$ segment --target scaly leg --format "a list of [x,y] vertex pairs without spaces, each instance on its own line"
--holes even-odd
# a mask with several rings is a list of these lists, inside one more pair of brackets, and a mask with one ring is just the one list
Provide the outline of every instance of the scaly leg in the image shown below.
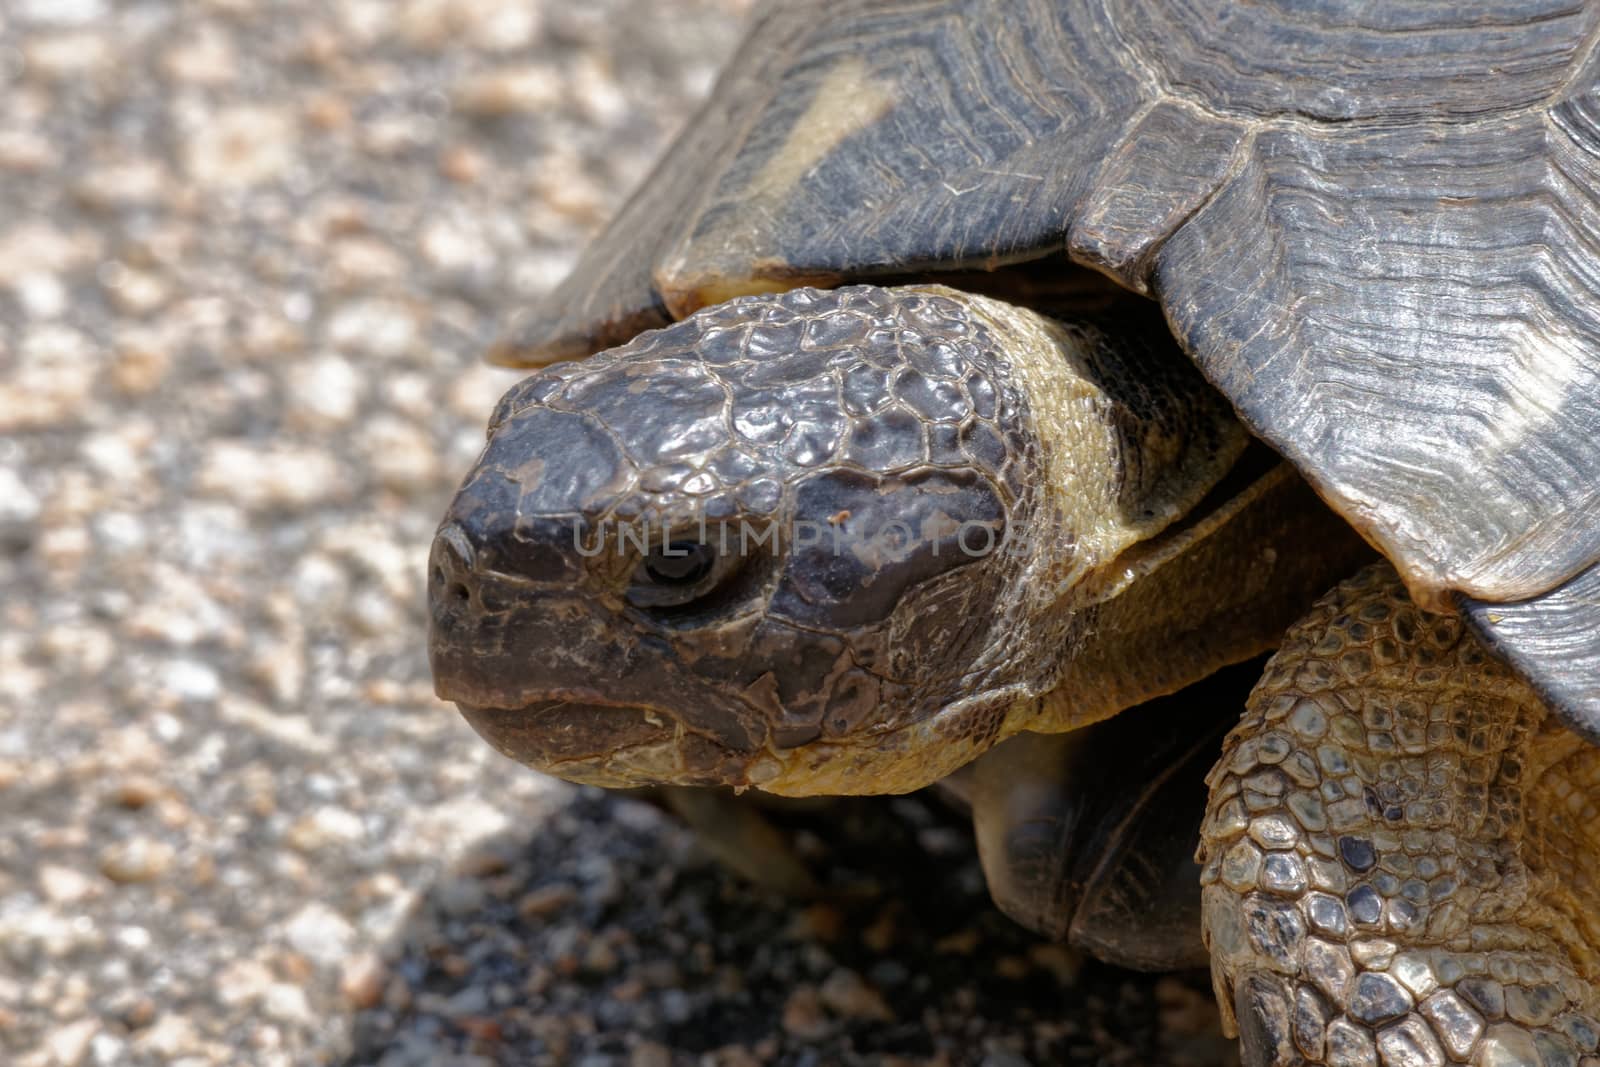
[[1499,1067],[1600,1067],[1600,752],[1564,728],[1525,686],[1481,648],[1456,619],[1424,613],[1411,604],[1392,569],[1379,565],[1342,584],[1287,633],[1209,779],[1210,797],[1201,843],[1204,930],[1224,1019],[1238,1028],[1248,1067],[1315,1063],[1334,1067],[1466,1064]]

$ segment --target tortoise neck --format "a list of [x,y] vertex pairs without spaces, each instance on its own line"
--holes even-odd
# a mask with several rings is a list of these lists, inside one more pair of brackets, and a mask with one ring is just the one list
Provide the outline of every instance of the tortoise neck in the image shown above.
[[1050,732],[1073,729],[1191,685],[1219,669],[1276,647],[1284,632],[1327,589],[1374,557],[1374,553],[1349,526],[1332,513],[1286,463],[1272,462],[1265,467],[1253,449],[1192,515],[1157,538],[1134,546],[1103,569],[1060,608],[1068,631],[1059,682],[1044,695],[1027,730]]

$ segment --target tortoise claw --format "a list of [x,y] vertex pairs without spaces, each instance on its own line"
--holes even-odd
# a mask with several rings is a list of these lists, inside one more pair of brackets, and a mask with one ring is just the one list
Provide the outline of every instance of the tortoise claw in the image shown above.
[[1307,1062],[1294,1045],[1294,998],[1288,982],[1280,976],[1263,973],[1250,973],[1237,980],[1233,996],[1233,1009],[1239,1030],[1241,1061],[1244,1067],[1297,1067]]

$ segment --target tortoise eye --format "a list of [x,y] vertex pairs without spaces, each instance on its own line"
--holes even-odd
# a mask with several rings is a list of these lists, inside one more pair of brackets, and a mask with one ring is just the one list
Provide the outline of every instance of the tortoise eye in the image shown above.
[[690,605],[714,590],[735,567],[737,560],[723,557],[714,544],[686,540],[673,542],[654,548],[641,559],[633,573],[627,598],[636,605],[648,608],[680,608]]
[[657,586],[670,587],[694,586],[710,574],[715,565],[717,554],[712,546],[695,542],[672,542],[662,551],[653,552],[644,559],[641,565],[645,576]]

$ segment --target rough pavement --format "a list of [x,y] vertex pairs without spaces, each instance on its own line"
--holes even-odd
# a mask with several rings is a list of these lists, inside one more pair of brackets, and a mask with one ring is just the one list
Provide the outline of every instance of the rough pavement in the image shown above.
[[796,830],[840,886],[839,898],[810,908],[764,897],[711,866],[686,833],[646,804],[573,790],[501,760],[431,694],[423,648],[423,563],[433,527],[509,374],[477,362],[506,312],[551,287],[702,95],[735,40],[742,1],[540,3],[536,0],[13,0],[0,6],[0,813],[0,1060],[29,1067],[84,1064],[956,1064],[1226,1062],[1202,978],[1147,980],[1088,965],[1022,935],[986,906],[960,825],[920,800],[849,805]]

